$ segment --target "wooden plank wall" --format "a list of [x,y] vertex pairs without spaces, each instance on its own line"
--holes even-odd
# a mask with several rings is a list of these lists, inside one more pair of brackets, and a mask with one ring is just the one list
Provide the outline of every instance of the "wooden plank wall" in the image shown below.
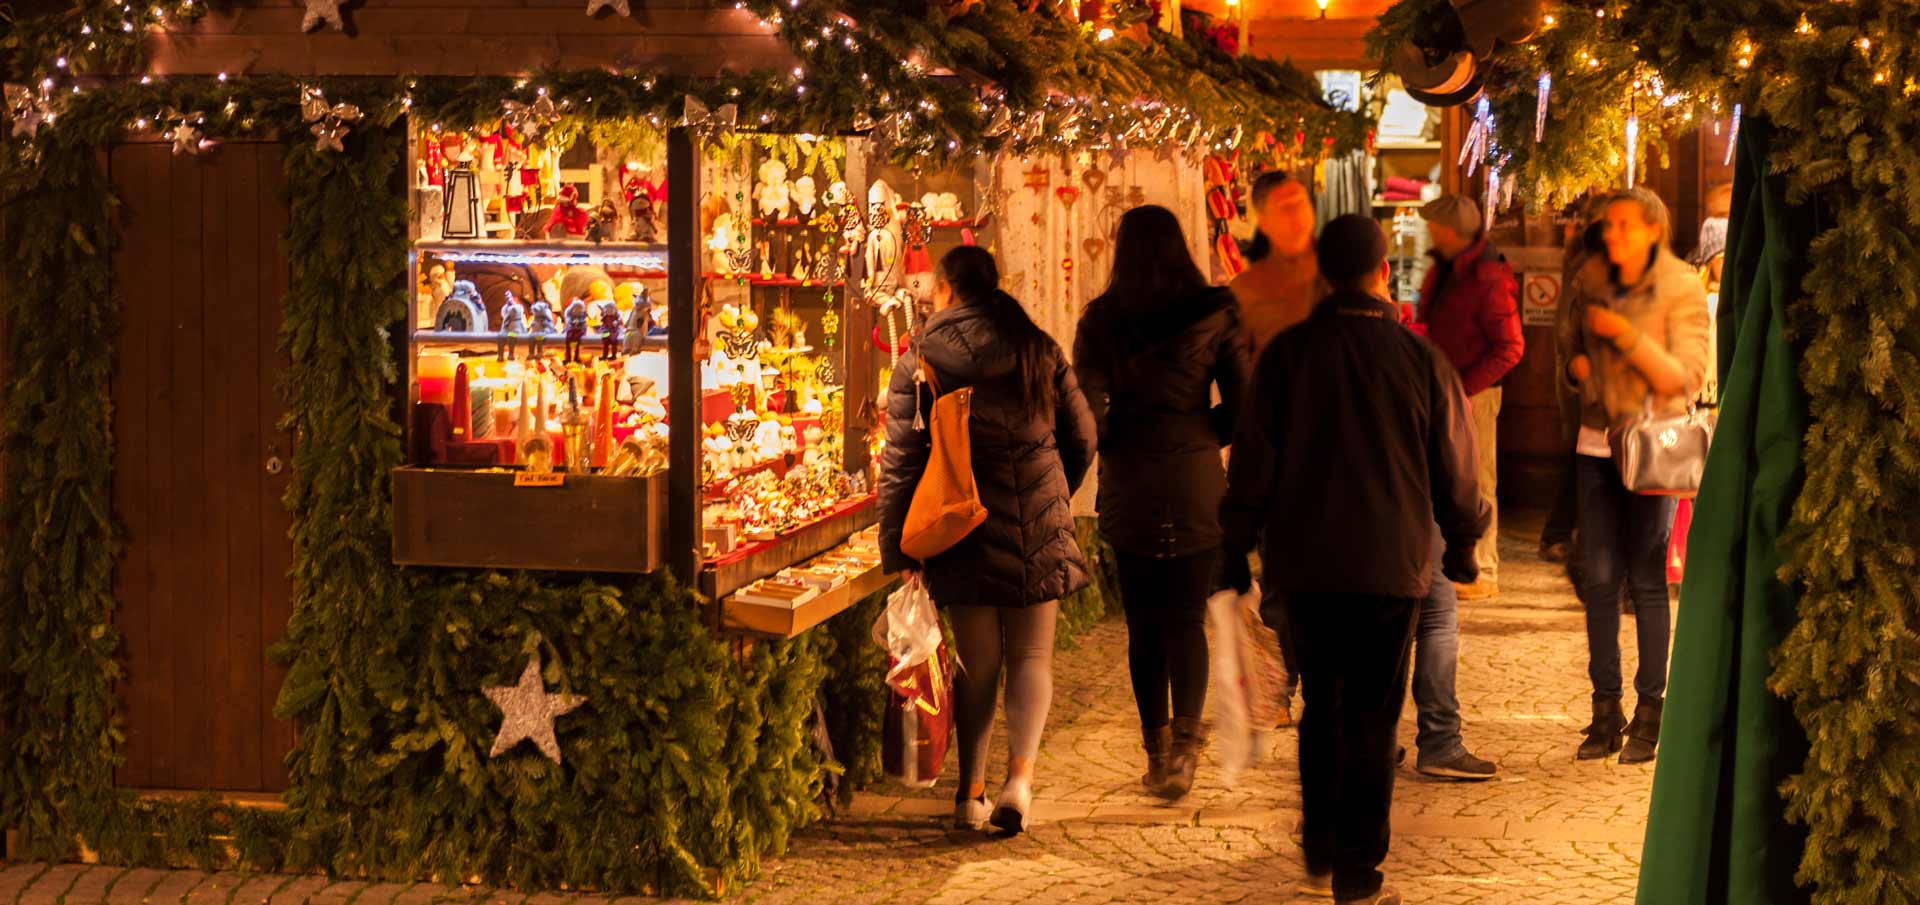
[[680,0],[633,0],[631,18],[603,12],[593,17],[584,16],[585,0],[395,0],[374,5],[355,4],[344,11],[349,31],[341,33],[324,26],[312,34],[301,32],[302,4],[274,3],[210,14],[188,29],[152,32],[147,39],[148,71],[158,74],[263,73],[350,75],[456,75],[515,74],[547,69],[655,69],[695,75],[791,68],[795,60],[781,39],[747,11]]
[[121,243],[114,254],[114,285],[122,322],[113,380],[115,457],[112,503],[125,535],[115,580],[127,673],[121,689],[128,733],[121,785],[143,788],[257,791],[284,789],[293,728],[270,714],[284,673],[264,653],[283,634],[290,613],[291,519],[282,502],[288,473],[269,474],[264,464],[273,455],[290,462],[289,442],[277,424],[284,410],[275,384],[284,366],[277,343],[288,270],[278,242],[287,215],[280,200],[282,145],[231,142],[202,157],[176,156],[165,143],[116,145],[109,158],[113,183],[122,201]]

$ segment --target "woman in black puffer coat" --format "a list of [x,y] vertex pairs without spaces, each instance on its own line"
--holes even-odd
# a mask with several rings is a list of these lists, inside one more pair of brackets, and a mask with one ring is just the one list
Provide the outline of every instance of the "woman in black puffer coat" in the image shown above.
[[1173,800],[1185,796],[1193,783],[1208,676],[1206,602],[1222,536],[1217,513],[1226,486],[1221,454],[1251,375],[1251,349],[1232,292],[1210,285],[1192,259],[1177,217],[1164,207],[1146,205],[1127,212],[1119,223],[1113,272],[1107,291],[1088,306],[1079,324],[1073,361],[1099,428],[1100,475],[1097,505],[1102,535],[1117,552],[1122,601],[1129,627],[1129,664],[1149,765],[1142,782],[1153,792]]
[[[1093,417],[1059,346],[1033,323],[1018,301],[1000,290],[997,265],[986,250],[965,245],[944,255],[936,272],[935,308],[914,349],[902,356],[892,376],[888,395],[887,438],[879,484],[880,546],[887,570],[921,576],[936,604],[948,610],[961,667],[955,688],[960,776],[955,822],[972,827],[989,818],[985,794],[985,766],[1002,663],[1007,675],[1008,779],[989,820],[1004,831],[1020,832],[1030,805],[1033,766],[1051,697],[1051,662],[1059,600],[1090,583],[1074,531],[1070,499],[1087,472],[1094,452]],[[907,558],[899,547],[907,510],[928,461],[931,392],[916,392],[915,376],[923,361],[942,394],[973,386],[969,420],[972,467],[987,520],[951,549],[923,563]]]

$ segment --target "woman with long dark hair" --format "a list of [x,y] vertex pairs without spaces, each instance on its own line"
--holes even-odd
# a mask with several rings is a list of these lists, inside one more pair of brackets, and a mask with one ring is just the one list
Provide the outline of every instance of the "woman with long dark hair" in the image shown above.
[[[1641,763],[1654,759],[1662,717],[1670,635],[1670,612],[1665,562],[1675,508],[1672,497],[1637,495],[1626,489],[1606,433],[1628,425],[1646,413],[1683,414],[1704,382],[1707,366],[1709,316],[1703,287],[1695,271],[1671,252],[1668,208],[1654,193],[1640,187],[1615,194],[1605,203],[1601,236],[1605,251],[1583,264],[1561,336],[1567,381],[1579,397],[1581,418],[1575,461],[1578,490],[1578,558],[1582,572],[1576,589],[1586,610],[1594,715],[1577,757],[1598,760],[1618,750],[1621,763]],[[1633,604],[1638,645],[1637,702],[1630,724],[1622,707],[1622,676],[1619,634],[1623,585]]]
[[1210,285],[1191,257],[1179,220],[1166,207],[1142,206],[1127,212],[1119,222],[1112,274],[1105,292],[1086,308],[1076,334],[1074,363],[1099,429],[1100,475],[1097,505],[1102,535],[1117,552],[1122,602],[1129,628],[1129,664],[1148,763],[1142,782],[1153,793],[1173,800],[1185,796],[1193,784],[1208,675],[1206,601],[1221,539],[1218,510],[1226,486],[1220,451],[1233,434],[1233,418],[1251,374],[1251,350],[1232,291]]
[[[954,820],[965,827],[988,821],[1005,832],[1021,832],[1030,808],[1034,764],[1051,697],[1051,662],[1059,600],[1090,583],[1074,530],[1069,500],[1089,469],[1094,450],[1094,419],[1060,348],[999,285],[1000,277],[991,253],[966,245],[946,253],[935,272],[934,311],[914,348],[901,357],[890,384],[879,496],[881,549],[887,570],[922,579],[936,604],[947,611],[960,664],[955,690],[960,773]],[[968,421],[973,472],[988,518],[955,546],[923,563],[909,559],[899,547],[907,510],[928,461],[932,392],[915,392],[920,369],[941,394],[973,388]],[[985,768],[993,724],[995,695],[1003,667],[1006,675],[1007,781],[989,815]]]

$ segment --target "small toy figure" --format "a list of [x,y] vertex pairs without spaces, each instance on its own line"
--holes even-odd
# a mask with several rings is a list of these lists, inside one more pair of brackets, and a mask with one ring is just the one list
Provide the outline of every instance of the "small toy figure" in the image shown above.
[[531,307],[529,334],[529,360],[537,360],[542,357],[546,338],[555,331],[556,324],[552,307],[545,299],[537,300]]
[[524,306],[509,289],[504,294],[504,299],[500,311],[501,320],[497,348],[497,360],[506,361],[513,360],[518,337],[526,333],[527,327],[527,314]]
[[487,314],[474,283],[466,280],[459,280],[454,282],[451,292],[442,301],[435,317],[435,330],[442,332],[469,333],[487,333]]
[[817,202],[817,185],[811,176],[803,175],[791,184],[790,195],[794,210],[802,220],[810,219],[813,215]]
[[589,217],[585,236],[595,244],[615,239],[618,226],[618,213],[614,204],[609,200],[598,205]]
[[634,291],[631,308],[627,311],[623,329],[622,353],[632,355],[640,353],[645,339],[650,332],[653,302],[650,292],[643,286],[638,286]]
[[565,344],[564,361],[571,364],[580,362],[581,345],[587,331],[589,320],[588,308],[584,300],[576,298],[569,302],[563,313],[565,328],[564,340]]
[[637,165],[629,163],[627,174],[623,180],[622,194],[628,208],[630,239],[637,242],[652,243],[658,240],[658,229],[655,219],[655,205],[665,201],[666,185],[664,181],[655,183],[639,173]]
[[556,227],[560,227],[565,237],[580,238],[586,235],[590,218],[587,210],[578,203],[578,188],[570,184],[562,186],[559,192],[558,200],[542,233],[550,239]]
[[593,320],[597,322],[602,335],[601,358],[612,359],[619,353],[621,334],[621,315],[611,289],[605,281],[595,280],[590,286],[589,293],[591,301],[590,311]]
[[759,185],[756,190],[757,208],[762,217],[771,222],[788,218],[791,214],[791,192],[787,180],[788,170],[784,162],[776,158],[764,161],[758,169]]
[[650,197],[643,194],[628,201],[632,240],[643,243],[652,243],[658,241],[658,229],[655,219],[654,203]]

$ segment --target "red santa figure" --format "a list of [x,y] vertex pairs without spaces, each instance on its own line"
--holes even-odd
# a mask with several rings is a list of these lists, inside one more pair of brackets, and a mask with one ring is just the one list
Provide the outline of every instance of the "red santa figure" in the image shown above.
[[550,239],[556,227],[562,228],[565,237],[578,238],[584,237],[588,229],[589,213],[578,201],[578,189],[569,183],[561,187],[558,200],[542,233]]

